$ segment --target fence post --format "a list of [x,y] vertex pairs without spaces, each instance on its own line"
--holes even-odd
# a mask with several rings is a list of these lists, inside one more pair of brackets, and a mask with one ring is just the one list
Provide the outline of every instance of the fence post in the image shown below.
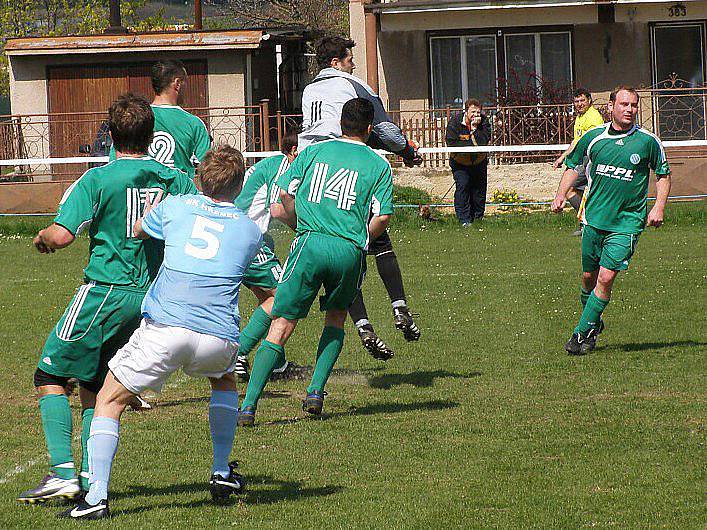
[[262,147],[264,151],[270,151],[270,135],[269,122],[270,118],[269,111],[269,99],[262,99],[260,103],[261,125],[261,133]]

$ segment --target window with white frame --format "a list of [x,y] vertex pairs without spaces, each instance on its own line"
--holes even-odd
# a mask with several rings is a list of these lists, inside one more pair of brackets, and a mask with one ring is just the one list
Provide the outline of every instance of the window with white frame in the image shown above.
[[497,65],[496,40],[493,35],[474,35],[472,36],[435,37],[430,38],[430,53],[432,81],[432,99],[434,108],[461,107],[465,100],[472,97],[479,99],[485,103],[495,102],[497,87]]
[[569,32],[539,32],[533,33],[508,34],[504,36],[506,79],[509,91],[521,91],[529,89],[537,90],[544,84],[551,84],[557,87],[564,87],[572,84],[571,49],[571,40]]

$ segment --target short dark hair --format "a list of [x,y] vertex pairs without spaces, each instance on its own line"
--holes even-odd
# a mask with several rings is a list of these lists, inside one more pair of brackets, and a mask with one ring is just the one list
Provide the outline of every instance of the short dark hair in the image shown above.
[[298,145],[298,128],[292,127],[283,138],[281,142],[281,151],[285,154],[289,154],[294,146],[295,149]]
[[315,46],[317,62],[320,68],[327,68],[331,66],[331,61],[335,58],[342,60],[347,56],[349,49],[355,47],[355,42],[351,39],[338,36],[329,37],[325,37],[316,42]]
[[207,196],[213,198],[235,197],[239,194],[242,188],[245,170],[245,161],[240,151],[230,146],[224,144],[210,150],[205,154],[197,169],[197,176],[201,186],[201,191]]
[[615,103],[617,95],[620,91],[626,91],[635,95],[639,101],[640,97],[637,91],[633,86],[625,85],[620,85],[613,90],[610,94],[609,98],[610,102]]
[[481,108],[482,106],[481,101],[475,98],[470,98],[465,101],[464,106],[464,111],[468,110],[470,106],[473,106]]
[[341,118],[341,128],[344,135],[350,136],[365,137],[368,133],[368,127],[373,124],[374,114],[374,108],[371,102],[362,98],[353,98],[345,103],[342,109]]
[[582,87],[578,87],[574,92],[573,94],[573,98],[577,98],[583,96],[585,96],[590,102],[593,99],[591,94],[588,89]]
[[134,154],[146,153],[153,137],[154,121],[154,115],[148,101],[142,97],[131,93],[127,93],[118,97],[111,105],[109,109],[109,127],[113,144],[116,151]]
[[160,94],[177,78],[181,78],[186,79],[187,75],[186,68],[181,60],[164,60],[156,63],[152,66],[151,75],[151,82],[155,94]]

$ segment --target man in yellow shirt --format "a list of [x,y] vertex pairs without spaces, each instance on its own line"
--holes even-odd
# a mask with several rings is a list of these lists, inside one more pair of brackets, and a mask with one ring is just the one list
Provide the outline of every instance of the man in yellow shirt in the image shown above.
[[[574,135],[573,140],[568,149],[561,154],[553,163],[553,167],[557,169],[561,167],[565,159],[572,151],[583,134],[593,128],[604,124],[604,120],[599,112],[592,104],[592,97],[590,92],[586,89],[582,88],[578,88],[574,93],[573,103],[576,116],[574,127]],[[578,213],[579,211],[583,193],[587,183],[584,165],[575,168],[578,172],[578,176],[567,196],[567,200]],[[581,228],[573,234],[576,235],[581,235]]]

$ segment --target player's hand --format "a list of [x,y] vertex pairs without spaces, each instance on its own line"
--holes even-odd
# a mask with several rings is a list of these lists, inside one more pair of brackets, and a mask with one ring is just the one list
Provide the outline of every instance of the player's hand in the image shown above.
[[56,251],[52,248],[51,248],[45,244],[41,236],[41,232],[33,238],[33,243],[37,250],[41,253],[53,253]]
[[149,191],[146,194],[145,200],[145,204],[142,217],[146,217],[151,210],[158,205],[162,198],[163,194],[163,190],[159,190],[156,195],[154,199],[151,199]]
[[663,224],[664,214],[663,210],[655,207],[653,207],[650,211],[647,218],[647,226],[659,227]]
[[561,156],[554,161],[552,165],[554,169],[559,169],[561,166],[563,162],[563,157]]
[[565,203],[565,198],[561,196],[557,195],[559,196],[556,196],[552,203],[550,208],[553,213],[559,213],[563,210]]

